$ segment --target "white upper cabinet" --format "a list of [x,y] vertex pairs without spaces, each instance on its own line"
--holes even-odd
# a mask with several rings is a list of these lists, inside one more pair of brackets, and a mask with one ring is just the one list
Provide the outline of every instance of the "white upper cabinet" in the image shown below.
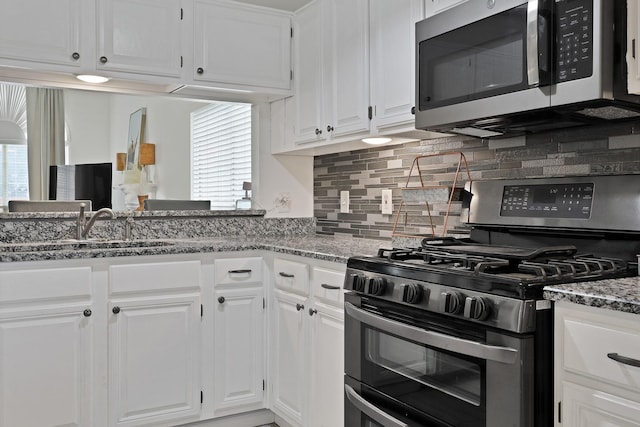
[[0,16],[2,16],[2,25],[0,25],[0,58],[12,60],[49,64],[57,70],[75,69],[79,67],[84,56],[85,41],[82,36],[82,27],[85,23],[83,19],[89,3],[83,0],[61,0],[57,1],[43,0],[5,0],[0,3]]
[[171,77],[181,77],[181,37],[182,9],[179,1],[171,0],[97,0],[97,37],[96,68],[100,70]]
[[380,133],[400,127],[414,128],[415,116],[411,113],[415,103],[415,23],[424,17],[424,0],[370,0],[371,70],[371,96],[373,108],[373,127]]
[[291,20],[289,14],[268,9],[251,7],[219,0],[193,0],[193,32],[194,36],[193,79],[197,82],[209,82],[229,85],[270,88],[289,91],[291,83]]
[[368,109],[369,105],[369,71],[368,0],[325,0],[325,23],[324,27],[325,45],[324,63],[325,69],[326,93],[328,100],[326,114],[326,130],[333,138],[368,131],[369,127]]
[[294,138],[296,143],[320,142],[360,133],[367,133],[369,129],[369,63],[368,40],[368,0],[341,1],[335,0],[318,0],[297,13],[294,20],[294,91],[295,95]]

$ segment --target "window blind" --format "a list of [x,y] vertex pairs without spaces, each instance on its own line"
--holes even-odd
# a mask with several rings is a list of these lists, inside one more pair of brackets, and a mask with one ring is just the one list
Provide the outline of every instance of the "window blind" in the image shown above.
[[244,181],[251,181],[251,105],[238,103],[214,103],[191,113],[192,145],[191,159],[192,165],[191,188],[191,198],[195,200],[211,200],[211,209],[234,209],[236,200],[241,199],[245,193],[242,189]]

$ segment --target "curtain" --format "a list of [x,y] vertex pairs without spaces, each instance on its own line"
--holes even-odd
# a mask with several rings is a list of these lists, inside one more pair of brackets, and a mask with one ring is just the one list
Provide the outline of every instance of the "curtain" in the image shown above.
[[27,87],[26,91],[27,109],[27,131],[29,186],[30,200],[48,200],[49,184],[49,165],[65,164],[64,105],[63,91],[59,89],[37,88]]

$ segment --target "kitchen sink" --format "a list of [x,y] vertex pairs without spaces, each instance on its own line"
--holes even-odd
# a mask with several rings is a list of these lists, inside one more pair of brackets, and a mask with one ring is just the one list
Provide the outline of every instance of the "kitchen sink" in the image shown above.
[[171,246],[176,245],[176,242],[165,240],[80,240],[71,239],[67,240],[63,240],[40,242],[21,243],[9,244],[0,244],[0,252],[35,252],[67,250],[89,250],[112,249],[126,249],[147,248]]

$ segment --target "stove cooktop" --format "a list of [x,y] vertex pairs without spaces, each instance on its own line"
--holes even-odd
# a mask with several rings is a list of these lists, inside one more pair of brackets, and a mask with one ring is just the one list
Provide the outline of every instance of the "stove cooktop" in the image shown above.
[[515,248],[505,256],[505,247],[500,247],[498,252],[490,252],[487,246],[483,246],[482,256],[475,249],[470,253],[446,250],[446,248],[402,248],[380,249],[377,255],[372,257],[354,257],[349,260],[348,268],[380,274],[416,280],[522,299],[537,299],[541,297],[542,289],[545,285],[631,276],[637,274],[637,266],[620,259],[596,256],[592,254],[577,253],[576,248],[568,246],[539,248],[535,250]]

